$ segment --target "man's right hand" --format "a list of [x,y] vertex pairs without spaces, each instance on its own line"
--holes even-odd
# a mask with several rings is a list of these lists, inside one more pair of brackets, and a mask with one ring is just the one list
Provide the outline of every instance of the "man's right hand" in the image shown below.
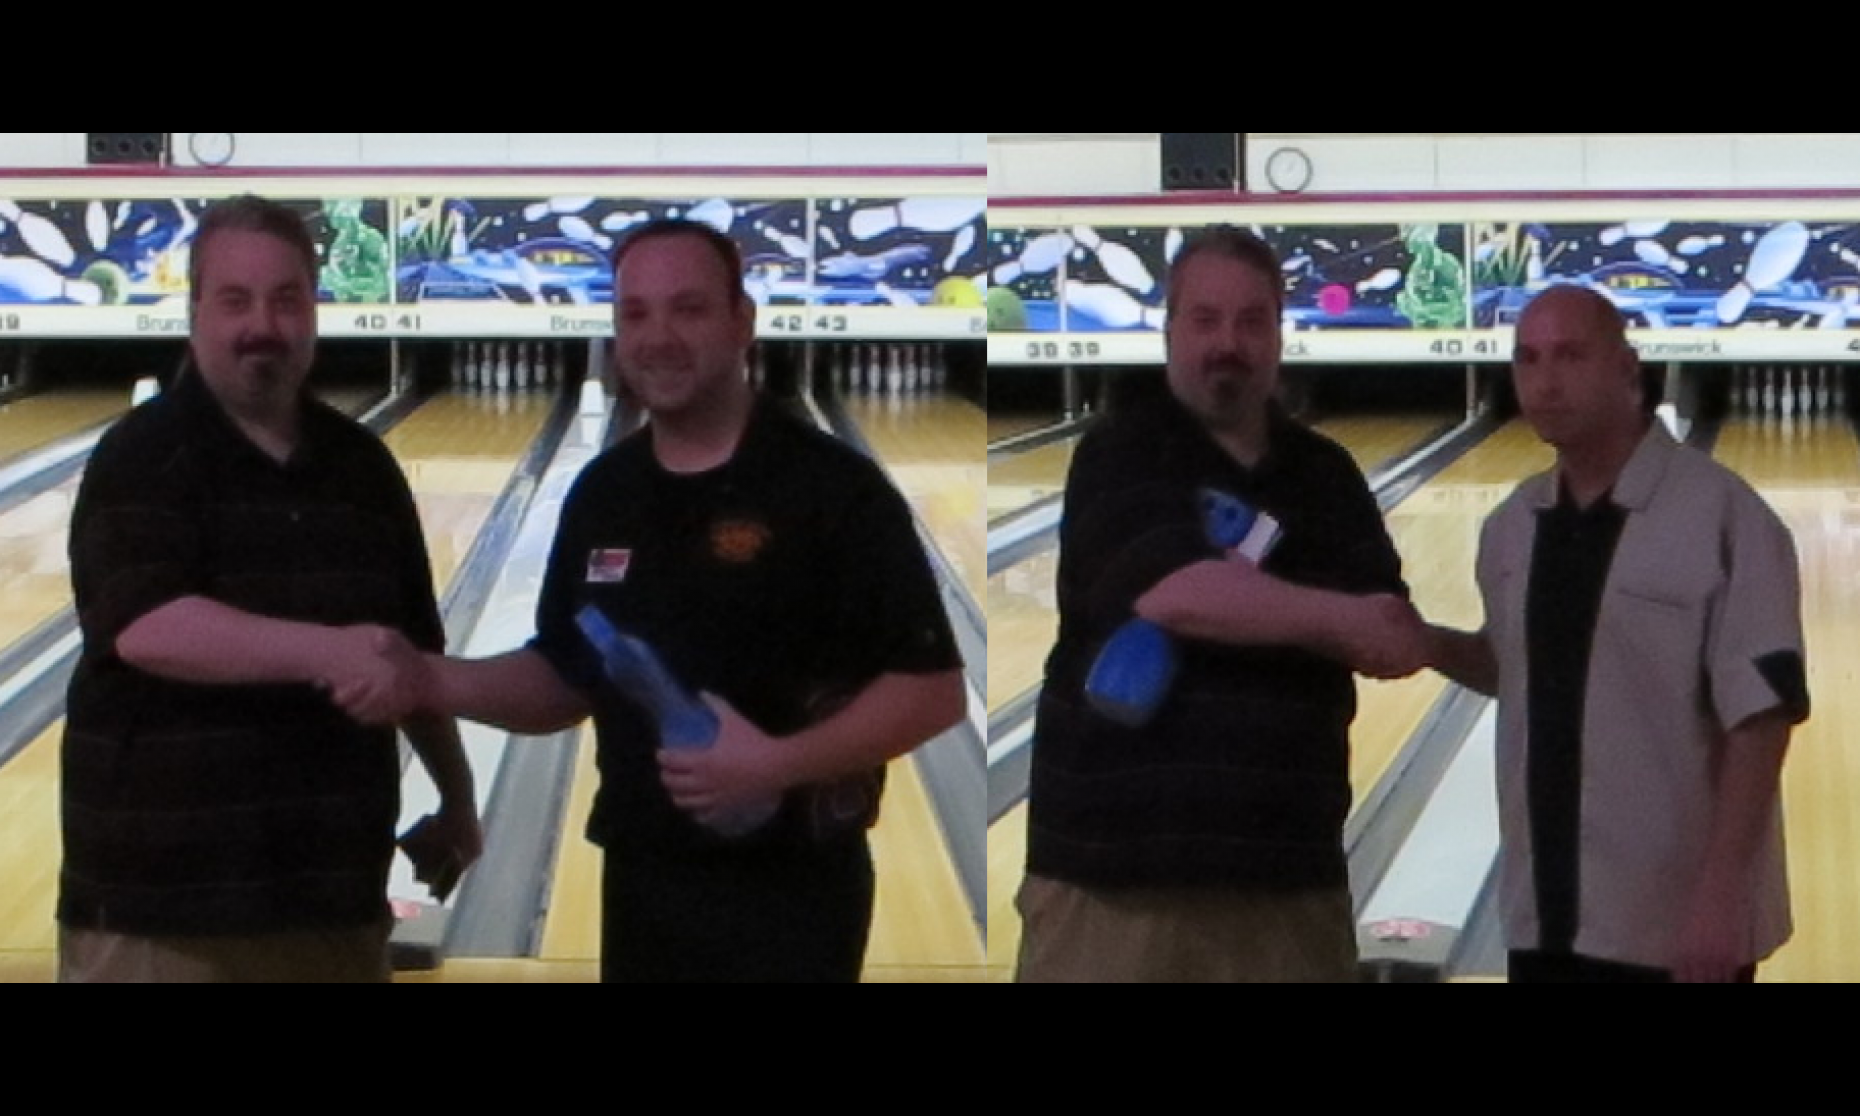
[[1404,598],[1390,594],[1376,594],[1355,599],[1345,626],[1339,634],[1342,640],[1342,658],[1354,670],[1370,678],[1395,679],[1411,676],[1429,663],[1429,647],[1427,627],[1413,605]]
[[354,719],[367,725],[395,724],[430,705],[434,682],[423,654],[398,631],[374,625],[356,625],[337,630],[332,640],[330,665],[322,681],[332,701]]

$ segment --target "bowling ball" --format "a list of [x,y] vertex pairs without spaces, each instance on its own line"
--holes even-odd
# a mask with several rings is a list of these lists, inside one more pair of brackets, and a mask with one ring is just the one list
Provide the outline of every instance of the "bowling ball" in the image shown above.
[[931,306],[965,308],[979,308],[984,305],[983,296],[973,280],[963,277],[947,277],[936,284],[932,291],[930,302]]
[[97,260],[88,265],[82,273],[81,278],[94,284],[101,293],[101,300],[104,305],[120,305],[127,301],[130,281],[127,274],[121,266],[110,260]]
[[992,287],[987,291],[984,301],[986,307],[989,332],[1006,332],[1025,331],[1028,327],[1027,308],[1019,295],[1009,287]]

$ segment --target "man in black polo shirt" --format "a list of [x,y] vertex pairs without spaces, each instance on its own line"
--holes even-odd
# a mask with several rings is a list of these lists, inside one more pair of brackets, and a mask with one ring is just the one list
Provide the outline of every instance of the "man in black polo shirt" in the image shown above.
[[[420,526],[405,481],[380,441],[303,392],[315,353],[316,251],[299,217],[277,204],[246,196],[215,205],[203,218],[192,249],[190,366],[167,393],[132,413],[98,443],[72,512],[71,573],[85,646],[70,688],[62,773],[64,857],[59,908],[62,982],[375,982],[386,981],[387,879],[398,807],[399,766],[392,723],[403,724],[442,793],[437,836],[462,864],[476,857],[479,839],[472,783],[453,724],[437,716],[409,716],[408,683],[376,650],[402,638],[436,649],[443,643]],[[346,693],[353,717],[329,699],[335,689]]]
[[[1041,696],[1029,800],[1028,873],[1019,902],[1025,925],[1018,979],[1027,982],[1349,982],[1355,980],[1355,940],[1341,835],[1349,804],[1348,729],[1356,707],[1351,669],[1384,677],[1410,673],[1420,665],[1421,625],[1405,598],[1398,559],[1362,476],[1345,450],[1292,421],[1274,401],[1280,357],[1281,273],[1272,249],[1246,231],[1223,226],[1200,233],[1180,249],[1169,278],[1167,393],[1108,414],[1078,448],[1068,480],[1058,583],[1060,629]],[[1162,625],[1179,645],[1180,663],[1170,693],[1149,722],[1133,728],[1092,709],[1083,693],[1090,668],[1112,633],[1135,614]],[[1260,565],[1220,553],[1205,535],[1197,495],[1207,488],[1236,497],[1277,518],[1283,534]]]
[[1620,313],[1601,292],[1557,285],[1536,296],[1517,325],[1512,374],[1523,416],[1557,452],[1556,469],[1527,480],[1487,519],[1477,569],[1487,622],[1477,634],[1435,629],[1429,657],[1455,680],[1498,698],[1497,761],[1501,832],[1500,898],[1514,983],[1751,982],[1756,964],[1787,939],[1791,928],[1778,800],[1780,771],[1791,730],[1808,712],[1797,563],[1788,529],[1745,482],[1707,456],[1676,444],[1657,420]]
[[[964,705],[960,661],[906,506],[873,462],[757,396],[743,374],[755,322],[733,243],[700,224],[665,220],[637,230],[616,253],[616,363],[625,388],[650,414],[650,423],[589,465],[565,502],[530,647],[473,663],[432,657],[430,703],[463,716],[535,732],[594,717],[602,782],[587,833],[604,850],[602,971],[604,981],[855,981],[860,973],[871,912],[872,872],[864,834],[875,808],[882,765],[958,721]],[[651,718],[609,686],[574,617],[591,603],[614,625],[649,642],[686,687],[716,695],[722,735],[706,750],[661,750]],[[773,820],[745,834],[727,822],[772,801],[781,803]]]

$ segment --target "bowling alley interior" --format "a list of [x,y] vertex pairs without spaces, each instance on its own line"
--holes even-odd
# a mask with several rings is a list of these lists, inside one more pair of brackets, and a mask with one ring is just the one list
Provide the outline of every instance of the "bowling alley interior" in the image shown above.
[[[1058,628],[1059,538],[1073,453],[1106,414],[1164,386],[1169,266],[1198,228],[1237,224],[1271,245],[1284,278],[1279,404],[1350,454],[1381,510],[1415,606],[1427,620],[1474,631],[1484,623],[1473,567],[1485,516],[1555,457],[1520,414],[1508,364],[1519,314],[1547,286],[1580,283],[1619,308],[1665,427],[1739,474],[1783,518],[1799,556],[1811,716],[1793,730],[1781,782],[1794,934],[1757,969],[1758,982],[1860,981],[1860,735],[1843,732],[1860,645],[1860,434],[1860,133],[1575,134],[1194,133],[0,133],[0,870],[0,982],[56,982],[65,688],[84,649],[73,602],[66,535],[89,454],[112,424],[170,389],[189,365],[189,244],[208,205],[245,192],[284,201],[302,215],[317,247],[317,354],[307,391],[385,442],[413,490],[451,654],[487,657],[525,644],[564,497],[583,467],[648,421],[615,386],[612,253],[632,229],[664,216],[704,223],[736,243],[757,325],[742,374],[756,389],[875,460],[906,502],[963,662],[962,720],[889,765],[871,845],[877,892],[861,980],[879,983],[1014,983],[1038,702]],[[1345,844],[1362,982],[1504,983],[1492,701],[1427,670],[1395,682],[1357,678]],[[397,855],[388,885],[395,983],[598,983],[602,852],[583,835],[600,781],[591,724],[534,737],[461,722],[486,836],[483,857],[442,900]],[[401,831],[436,809],[438,794],[402,741]]]

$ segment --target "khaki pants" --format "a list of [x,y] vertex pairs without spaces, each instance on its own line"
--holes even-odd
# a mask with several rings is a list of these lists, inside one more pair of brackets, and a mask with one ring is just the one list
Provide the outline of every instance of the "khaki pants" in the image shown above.
[[1029,875],[1016,901],[1024,923],[1017,977],[1019,983],[1357,983],[1355,938],[1351,902],[1347,889],[1294,892],[1254,892],[1215,888],[1088,889]]
[[237,937],[140,937],[68,927],[60,927],[58,983],[386,983],[390,981],[387,946],[391,922],[363,927]]

